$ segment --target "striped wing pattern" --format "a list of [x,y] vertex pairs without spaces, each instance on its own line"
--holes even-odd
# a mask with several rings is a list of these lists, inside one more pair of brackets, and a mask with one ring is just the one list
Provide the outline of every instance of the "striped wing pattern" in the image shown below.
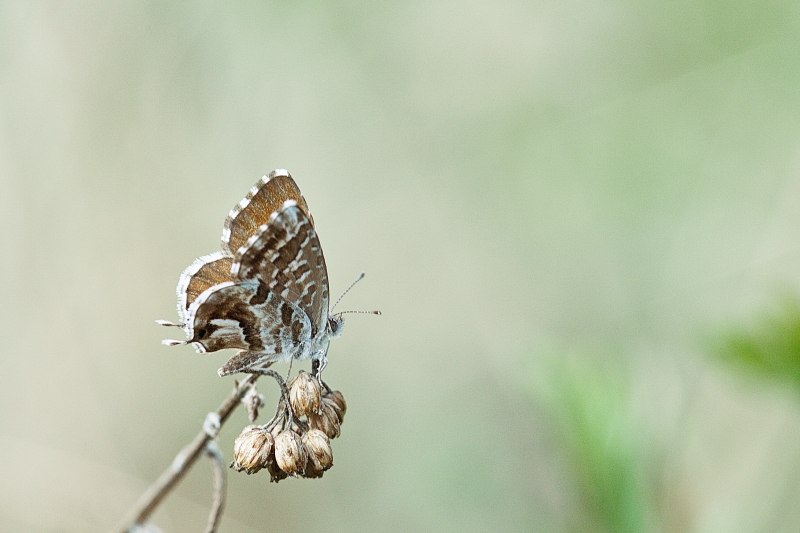
[[[244,371],[252,367],[311,356],[315,338],[325,331],[328,319],[328,283],[326,267],[320,244],[306,203],[288,172],[278,169],[259,181],[242,201],[232,209],[224,224],[221,251],[199,258],[182,273],[178,286],[178,312],[188,339],[200,353],[230,348],[240,350],[218,372],[223,375]],[[173,345],[178,341],[164,341]]]
[[272,214],[280,209],[286,200],[294,200],[305,214],[311,220],[307,205],[296,184],[287,171],[283,170],[275,170],[253,186],[246,197],[235,206],[230,212],[224,223],[222,239],[222,249],[233,255],[253,236],[258,232],[260,227],[268,222]]
[[326,268],[318,237],[309,219],[293,200],[288,200],[272,217],[269,223],[261,227],[259,233],[250,238],[245,246],[240,249],[230,271],[241,279],[258,279],[266,284],[269,291],[277,292],[284,300],[296,303],[309,316],[314,336],[326,324],[328,309],[328,284]]
[[178,303],[178,313],[182,321],[186,320],[189,306],[206,290],[213,286],[226,282],[230,282],[234,279],[230,272],[233,261],[233,257],[222,252],[217,252],[199,258],[182,273],[177,287]]

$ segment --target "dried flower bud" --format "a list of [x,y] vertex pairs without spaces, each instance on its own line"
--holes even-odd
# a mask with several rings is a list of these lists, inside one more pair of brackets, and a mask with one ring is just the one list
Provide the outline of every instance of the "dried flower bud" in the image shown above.
[[341,427],[341,420],[338,414],[336,409],[333,405],[329,404],[323,404],[321,411],[322,411],[322,415],[330,420],[331,425],[335,426],[336,430],[336,434],[334,438],[338,437],[341,432],[340,425]]
[[252,386],[247,392],[242,399],[243,402],[247,410],[249,419],[252,423],[258,418],[259,410],[265,404],[263,395],[259,394],[255,386]]
[[270,461],[266,468],[270,475],[270,481],[277,483],[284,479],[288,477],[288,474],[282,470],[279,467],[274,460]]
[[341,423],[343,423],[345,413],[346,413],[347,406],[342,393],[338,391],[332,391],[324,395],[323,402],[330,404],[335,410]]
[[234,462],[231,466],[238,471],[244,470],[249,474],[257,472],[268,465],[273,448],[273,438],[269,433],[259,426],[250,425],[244,428],[240,435],[235,439],[234,446]]
[[308,454],[308,462],[307,471],[311,469],[322,472],[333,466],[333,456],[329,438],[324,432],[318,429],[309,429],[302,437],[302,442]]
[[344,400],[344,394],[342,394],[342,391],[332,391],[325,394],[325,398],[327,398],[329,402],[333,402],[337,408],[336,412],[339,416],[339,421],[344,421],[344,415],[347,411],[347,404]]
[[275,460],[280,469],[291,475],[296,475],[305,470],[307,459],[307,453],[302,443],[300,436],[292,431],[288,430],[280,433],[275,439]]
[[309,479],[314,479],[323,477],[325,471],[316,469],[312,461],[308,461],[306,467],[306,468],[301,477]]
[[308,414],[308,418],[309,424],[312,428],[321,430],[323,432],[331,439],[339,437],[341,431],[339,418],[334,408],[326,402],[323,402],[322,409],[322,413],[319,415]]
[[289,386],[289,398],[292,409],[296,416],[301,416],[311,414],[309,413],[318,414],[321,403],[321,388],[317,380],[308,373],[301,371],[291,382]]

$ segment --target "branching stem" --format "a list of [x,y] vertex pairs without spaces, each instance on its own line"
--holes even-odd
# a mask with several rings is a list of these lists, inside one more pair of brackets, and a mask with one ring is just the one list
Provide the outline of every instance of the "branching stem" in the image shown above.
[[214,477],[214,491],[211,510],[209,516],[205,533],[216,533],[225,506],[226,490],[226,469],[224,464],[224,460],[217,444],[216,440],[210,440],[206,445],[206,453],[211,460]]
[[[198,433],[192,441],[182,450],[177,455],[170,466],[161,475],[142,495],[135,505],[113,530],[119,533],[127,533],[144,524],[153,512],[179,481],[183,478],[203,452],[208,452],[207,444],[214,438],[204,429]],[[267,372],[250,374],[241,382],[237,386],[220,406],[215,413],[218,417],[220,428],[240,403],[242,398],[262,374],[272,375]],[[224,503],[224,468],[221,482],[215,469],[215,495],[212,507],[212,514],[209,519],[209,532],[215,531]],[[287,387],[279,375],[278,380],[282,387],[282,391]],[[222,497],[218,496],[222,490]]]

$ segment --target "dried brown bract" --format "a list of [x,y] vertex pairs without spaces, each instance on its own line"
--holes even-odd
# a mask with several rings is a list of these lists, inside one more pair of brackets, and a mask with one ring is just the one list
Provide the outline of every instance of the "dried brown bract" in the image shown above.
[[264,399],[263,395],[259,394],[255,386],[254,386],[248,390],[248,391],[242,399],[242,402],[245,406],[248,413],[248,417],[251,422],[254,422],[258,417],[260,408],[264,406]]
[[324,402],[323,401],[322,413],[319,415],[309,415],[308,418],[309,425],[313,428],[321,430],[331,439],[338,438],[341,432],[340,421],[335,409],[330,405]]
[[293,431],[286,430],[280,433],[275,440],[275,460],[280,469],[290,475],[296,476],[304,471],[307,463],[307,453],[305,448],[299,435]]
[[289,384],[289,400],[293,411],[296,416],[304,416],[310,414],[318,414],[321,404],[321,387],[316,378],[305,372],[301,371]]
[[337,390],[335,391],[330,391],[323,396],[323,402],[332,406],[337,413],[340,423],[344,421],[344,416],[346,412],[347,406],[342,393]]
[[255,473],[262,469],[267,467],[271,459],[274,443],[272,435],[259,426],[250,425],[244,428],[240,435],[235,439],[234,446],[234,461],[231,466],[238,471],[244,470],[249,474]]
[[317,429],[309,429],[302,437],[302,442],[308,453],[309,465],[313,470],[323,472],[333,466],[333,456],[329,438],[325,433]]

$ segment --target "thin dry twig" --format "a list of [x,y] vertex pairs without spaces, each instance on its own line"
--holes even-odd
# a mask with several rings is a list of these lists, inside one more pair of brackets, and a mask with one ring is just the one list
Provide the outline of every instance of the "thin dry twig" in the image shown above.
[[[120,533],[126,533],[143,524],[177,483],[181,480],[202,453],[207,449],[207,444],[217,435],[212,435],[204,428],[175,458],[170,466],[161,475],[142,495],[135,505],[113,530]],[[252,374],[243,379],[214,413],[221,427],[240,403],[242,398],[259,377],[259,374]]]
[[206,453],[211,460],[214,477],[214,491],[212,505],[209,516],[205,533],[215,533],[219,525],[225,504],[226,488],[226,470],[223,457],[215,440],[211,440],[206,445]]

